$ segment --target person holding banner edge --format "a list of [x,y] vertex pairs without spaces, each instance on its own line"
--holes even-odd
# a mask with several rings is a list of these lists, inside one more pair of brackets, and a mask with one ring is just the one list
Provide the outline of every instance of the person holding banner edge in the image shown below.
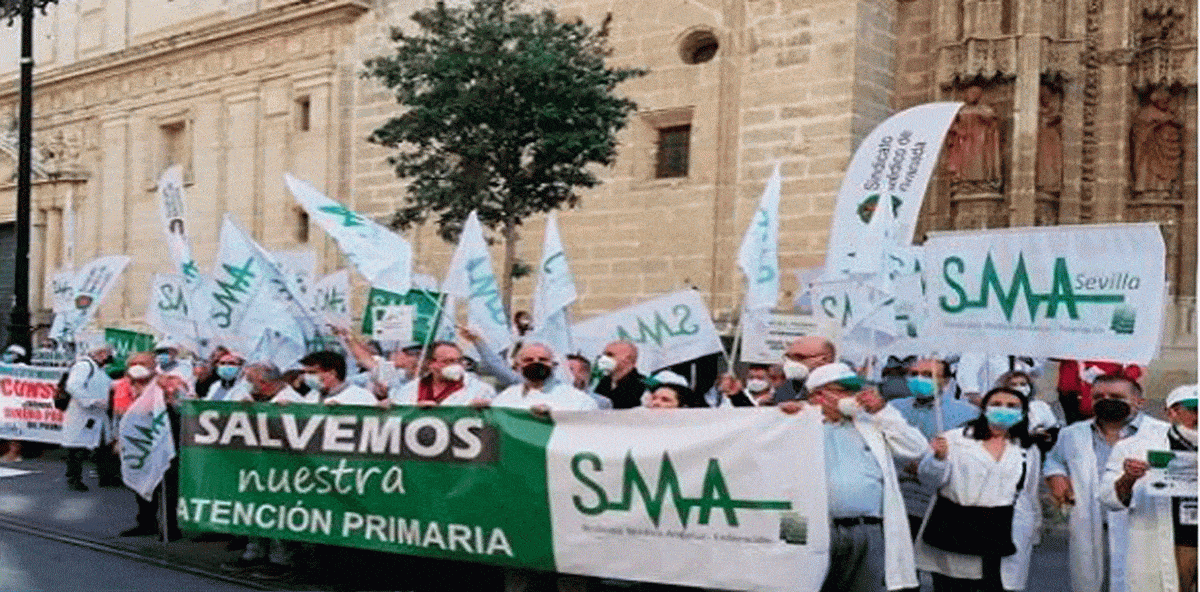
[[[926,450],[927,441],[872,389],[863,389],[864,381],[846,364],[832,363],[815,368],[805,381],[809,402],[820,407],[824,419],[826,470],[830,518],[830,567],[820,592],[877,592],[918,587],[913,547],[894,463],[917,458]],[[797,413],[807,403],[796,401],[786,401],[779,406],[784,413]]]

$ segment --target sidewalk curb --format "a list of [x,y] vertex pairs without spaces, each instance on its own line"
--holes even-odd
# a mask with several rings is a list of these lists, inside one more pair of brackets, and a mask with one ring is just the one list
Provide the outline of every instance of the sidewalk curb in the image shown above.
[[276,587],[268,586],[253,580],[237,578],[194,565],[148,554],[120,545],[64,532],[49,526],[16,519],[7,515],[0,514],[0,530],[9,530],[32,536],[119,556],[158,567],[186,573],[196,576],[219,581],[247,588],[266,591],[282,590]]

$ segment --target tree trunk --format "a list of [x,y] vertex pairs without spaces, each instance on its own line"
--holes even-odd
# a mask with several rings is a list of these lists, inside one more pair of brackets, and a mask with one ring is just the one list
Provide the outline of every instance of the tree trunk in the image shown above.
[[512,303],[513,281],[513,267],[516,257],[516,247],[517,235],[515,225],[512,220],[506,220],[501,232],[505,242],[505,250],[502,271],[502,296],[504,309],[508,315],[508,319],[510,323],[514,313]]

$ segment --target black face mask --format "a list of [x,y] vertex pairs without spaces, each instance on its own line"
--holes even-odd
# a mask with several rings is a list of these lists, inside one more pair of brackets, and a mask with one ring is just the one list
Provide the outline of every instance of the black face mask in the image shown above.
[[292,388],[299,394],[302,395],[307,395],[311,390],[309,386],[302,380],[299,385]]
[[1096,417],[1101,420],[1112,422],[1120,421],[1126,419],[1130,414],[1132,410],[1131,406],[1124,401],[1116,399],[1103,399],[1095,402],[1093,406]]
[[527,379],[534,382],[541,382],[545,380],[551,375],[552,369],[549,365],[541,363],[532,363],[523,367],[522,372],[523,376]]

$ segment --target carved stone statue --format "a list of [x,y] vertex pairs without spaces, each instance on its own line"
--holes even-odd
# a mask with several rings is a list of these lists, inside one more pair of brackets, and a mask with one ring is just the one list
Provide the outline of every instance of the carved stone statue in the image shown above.
[[1133,188],[1135,192],[1169,191],[1174,188],[1180,176],[1183,153],[1183,124],[1171,109],[1169,93],[1160,88],[1151,93],[1147,101],[1134,115],[1131,128],[1131,144],[1133,171]]
[[1060,192],[1062,187],[1062,161],[1063,157],[1062,116],[1060,103],[1056,94],[1048,88],[1042,87],[1039,98],[1039,129],[1036,162],[1036,185],[1038,189],[1048,192]]
[[966,91],[966,104],[959,112],[949,131],[946,149],[946,163],[948,171],[955,181],[999,181],[1001,177],[1000,166],[1000,141],[999,118],[994,109],[981,102],[983,89],[978,86],[971,86]]

